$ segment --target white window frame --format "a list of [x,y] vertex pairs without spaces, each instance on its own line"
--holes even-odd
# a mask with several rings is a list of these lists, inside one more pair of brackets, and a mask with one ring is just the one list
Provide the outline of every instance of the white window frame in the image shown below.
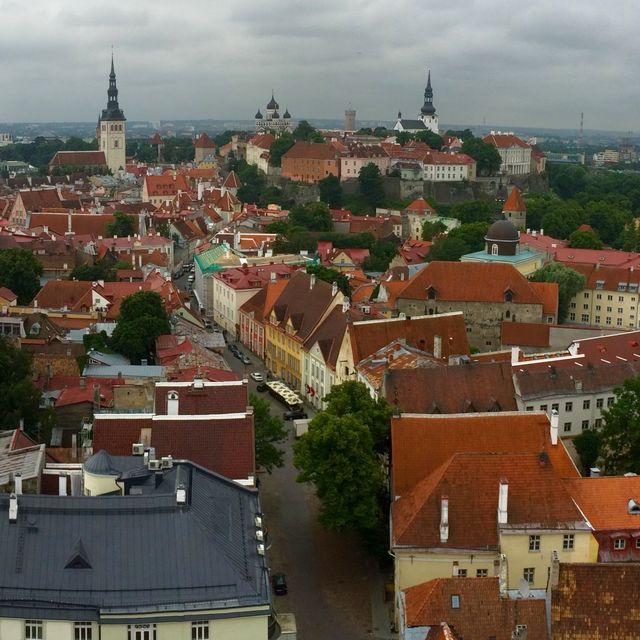
[[128,625],[128,640],[156,640],[156,627],[155,623],[144,623],[142,624],[132,624]]
[[210,636],[210,625],[209,621],[205,620],[198,621],[193,621],[191,625],[191,640],[209,640]]
[[25,640],[43,640],[44,636],[44,625],[42,620],[36,620],[28,619],[24,621],[24,634]]
[[540,550],[540,541],[541,543],[540,535],[530,535],[529,538],[529,551],[532,552],[539,552]]
[[563,551],[571,551],[575,549],[575,534],[563,534]]

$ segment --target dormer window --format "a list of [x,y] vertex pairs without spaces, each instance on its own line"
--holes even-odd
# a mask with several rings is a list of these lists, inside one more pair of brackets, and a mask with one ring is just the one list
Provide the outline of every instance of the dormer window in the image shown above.
[[509,289],[506,289],[504,293],[504,300],[509,303],[513,301],[513,291]]
[[177,391],[173,390],[168,392],[167,397],[167,415],[179,415],[179,395]]
[[615,550],[624,550],[626,546],[626,540],[623,538],[615,538],[613,542],[614,542],[614,546],[613,544]]
[[435,300],[436,298],[436,291],[435,287],[431,286],[427,288],[427,299],[431,300]]

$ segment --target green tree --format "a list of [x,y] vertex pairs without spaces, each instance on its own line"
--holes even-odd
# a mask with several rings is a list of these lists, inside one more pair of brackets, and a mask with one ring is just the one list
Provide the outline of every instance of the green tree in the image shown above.
[[485,222],[492,223],[495,217],[495,208],[494,203],[480,200],[472,200],[460,203],[453,206],[450,211],[450,216],[459,219],[464,224],[479,222]]
[[0,336],[0,370],[4,371],[0,379],[0,423],[5,428],[15,428],[19,426],[20,420],[24,421],[25,432],[34,437],[38,437],[39,409],[41,395],[33,382],[31,372],[31,362],[27,354],[15,347],[4,337]]
[[115,273],[113,268],[108,264],[103,261],[97,261],[94,265],[88,264],[79,265],[73,269],[70,275],[70,280],[89,281],[96,281],[100,280],[111,281],[115,281]]
[[282,467],[284,463],[283,459],[284,451],[276,446],[287,438],[287,432],[281,420],[270,413],[270,403],[253,393],[249,396],[249,401],[253,408],[255,436],[255,444],[256,466],[270,473],[277,467]]
[[24,305],[29,303],[35,296],[40,288],[40,277],[43,271],[42,265],[30,251],[17,248],[13,248],[0,251],[0,286],[6,287],[17,295],[19,304]]
[[413,139],[413,135],[406,131],[401,131],[396,133],[396,141],[399,145],[404,146],[411,140]]
[[432,240],[436,236],[441,234],[446,231],[447,227],[442,221],[438,220],[432,221],[427,220],[423,223],[421,236],[423,240]]
[[335,175],[330,175],[319,181],[318,184],[320,195],[320,200],[326,203],[331,208],[340,208],[342,204],[343,193],[340,181]]
[[316,275],[321,280],[331,283],[336,283],[340,291],[348,298],[350,297],[350,290],[349,281],[345,274],[337,270],[319,265],[309,265],[306,269],[306,273]]
[[243,202],[248,203],[258,203],[262,193],[266,187],[266,175],[254,165],[249,165],[243,162],[238,164],[237,172],[242,184],[238,191],[237,197]]
[[601,249],[603,245],[602,242],[595,232],[587,230],[575,230],[569,237],[569,243],[572,248]]
[[106,230],[108,236],[113,237],[126,237],[135,234],[135,222],[134,217],[120,211],[116,211],[114,214],[114,221],[109,223]]
[[624,381],[622,387],[615,389],[616,400],[611,406],[601,412],[604,422],[601,432],[601,439],[600,456],[603,462],[604,470],[607,475],[619,475],[629,472],[640,473],[640,377],[635,377]]
[[554,204],[542,219],[541,226],[544,230],[546,235],[556,238],[563,239],[568,239],[571,234],[582,224],[587,222],[584,210],[578,202],[574,201],[559,201]]
[[295,144],[295,140],[292,134],[288,132],[283,132],[280,136],[276,138],[270,147],[269,154],[269,162],[272,166],[279,167],[281,166],[281,157]]
[[579,165],[550,165],[549,176],[550,187],[562,198],[570,198],[580,192],[584,191],[587,184],[587,170],[583,167]]
[[134,362],[138,362],[142,359],[154,360],[155,354],[155,342],[158,336],[171,333],[170,321],[164,307],[163,299],[157,292],[141,291],[123,299],[117,325],[112,335],[111,344],[114,350],[128,357]]
[[470,252],[467,244],[460,238],[445,236],[437,239],[429,251],[428,261],[459,261],[461,256]]
[[482,139],[473,137],[465,139],[462,146],[461,151],[475,159],[477,164],[476,169],[479,175],[487,176],[497,173],[501,165],[501,157],[495,146],[484,142]]
[[319,142],[324,142],[324,139],[317,129],[316,129],[305,120],[301,120],[293,132],[293,137],[296,141]]
[[298,205],[292,208],[289,214],[289,222],[291,226],[299,226],[311,231],[330,231],[334,228],[330,212],[326,203],[322,202],[313,202],[305,205]]
[[385,203],[385,196],[382,177],[378,166],[372,163],[363,166],[360,171],[358,179],[361,193],[369,205],[373,209],[380,207]]
[[559,263],[549,263],[536,271],[528,278],[532,281],[537,282],[555,282],[559,284],[558,319],[558,323],[563,323],[568,313],[570,300],[579,292],[583,290],[586,282],[585,276]]
[[443,145],[443,140],[441,136],[437,134],[430,130],[423,130],[425,131],[420,131],[414,136],[415,140],[426,143],[433,149],[440,150]]
[[374,441],[371,431],[357,415],[351,413],[340,416],[325,411],[320,413],[310,422],[309,429],[294,445],[294,464],[299,469],[298,482],[313,482],[321,504],[320,521],[326,528],[339,530],[352,529],[374,529],[380,526],[382,513],[380,506],[380,495],[384,489],[382,467],[374,449]]
[[582,432],[573,439],[573,444],[580,458],[581,465],[584,473],[588,473],[589,469],[596,466],[601,445],[601,435],[599,431],[594,429],[590,429]]
[[467,128],[463,130],[447,130],[445,135],[450,136],[456,137],[460,139],[464,142],[465,140],[473,138],[473,132]]
[[397,254],[397,246],[393,241],[381,239],[376,241],[370,249],[370,256],[366,258],[363,264],[363,268],[368,271],[379,272],[385,272],[388,268],[391,261]]

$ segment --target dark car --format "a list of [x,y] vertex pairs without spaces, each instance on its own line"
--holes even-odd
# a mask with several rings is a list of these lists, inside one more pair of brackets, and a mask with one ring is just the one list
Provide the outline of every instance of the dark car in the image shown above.
[[272,575],[272,582],[274,593],[277,595],[287,595],[288,591],[285,573],[277,573]]
[[286,420],[305,419],[308,417],[305,411],[301,408],[295,408],[288,411],[283,414],[283,419]]
[[239,350],[235,350],[233,353],[235,357],[241,360],[244,356],[244,354]]
[[257,385],[256,390],[259,392],[264,392],[268,390],[268,387],[266,383],[264,382],[262,382]]

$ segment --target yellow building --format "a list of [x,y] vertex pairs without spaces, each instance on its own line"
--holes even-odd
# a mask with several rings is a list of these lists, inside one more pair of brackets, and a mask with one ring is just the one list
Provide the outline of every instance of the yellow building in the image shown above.
[[302,346],[316,328],[328,315],[335,306],[342,305],[344,297],[335,284],[329,284],[298,270],[293,275],[271,309],[266,326],[266,368],[294,388],[300,390],[302,383]]
[[553,435],[546,415],[504,412],[497,414],[456,414],[445,416],[421,416],[406,414],[392,420],[393,474],[392,491],[391,546],[395,561],[395,585],[396,597],[406,588],[437,578],[453,577],[502,577],[507,590],[545,590],[553,550],[557,551],[561,562],[592,562],[597,559],[598,547],[590,526],[571,498],[562,477],[580,477],[560,439]]

